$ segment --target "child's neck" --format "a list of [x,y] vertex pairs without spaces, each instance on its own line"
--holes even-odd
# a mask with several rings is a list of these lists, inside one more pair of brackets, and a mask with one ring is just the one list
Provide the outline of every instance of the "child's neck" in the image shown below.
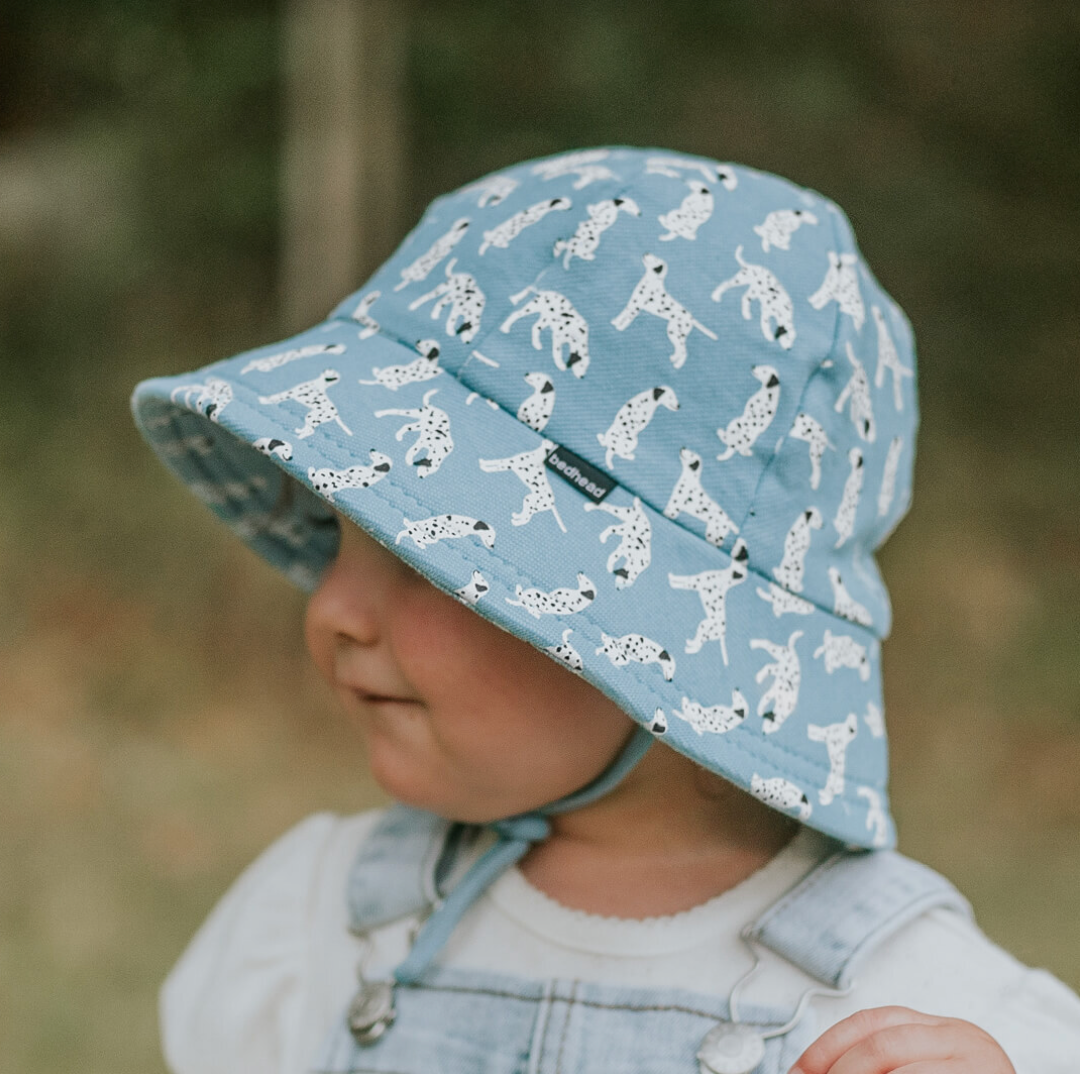
[[771,860],[793,837],[799,825],[672,750],[656,745],[616,789],[599,801],[571,813],[552,817],[552,835],[529,852],[520,865],[523,873],[533,885],[563,905],[595,914],[637,919],[685,911],[732,888]]

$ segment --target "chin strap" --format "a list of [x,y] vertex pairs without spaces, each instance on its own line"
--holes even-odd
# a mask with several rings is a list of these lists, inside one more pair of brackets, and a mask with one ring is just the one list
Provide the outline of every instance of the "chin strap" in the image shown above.
[[536,810],[494,822],[490,826],[499,836],[498,841],[473,864],[445,899],[436,904],[418,932],[408,956],[394,971],[393,977],[400,984],[407,985],[415,982],[432,962],[465,912],[494,880],[523,857],[533,844],[547,838],[551,829],[549,816],[571,811],[601,798],[617,786],[642,758],[654,741],[653,735],[639,726],[610,766],[594,780],[576,792]]

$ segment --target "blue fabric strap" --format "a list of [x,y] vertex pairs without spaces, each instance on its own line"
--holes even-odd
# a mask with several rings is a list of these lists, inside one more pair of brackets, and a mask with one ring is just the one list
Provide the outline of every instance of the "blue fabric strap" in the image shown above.
[[645,754],[654,740],[650,733],[639,727],[634,732],[614,762],[595,780],[582,789],[537,810],[496,822],[491,826],[499,836],[499,841],[480,857],[424,922],[407,957],[394,971],[394,978],[401,984],[413,984],[432,962],[467,909],[496,878],[525,855],[533,843],[541,841],[550,834],[549,815],[564,813],[588,804],[605,795],[620,783]]

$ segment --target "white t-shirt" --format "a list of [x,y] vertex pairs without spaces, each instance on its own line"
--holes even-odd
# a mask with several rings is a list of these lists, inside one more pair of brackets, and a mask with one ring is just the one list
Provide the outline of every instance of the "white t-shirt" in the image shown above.
[[[346,879],[355,854],[380,814],[375,811],[345,818],[326,813],[312,815],[281,837],[238,878],[199,930],[162,987],[161,1016],[165,1057],[176,1074],[302,1074],[354,993],[362,943],[347,930]],[[532,886],[516,867],[501,875],[467,912],[438,959],[441,965],[531,976],[686,989],[725,996],[753,962],[738,933],[809,871],[828,850],[824,838],[806,827],[775,858],[736,887],[686,912],[642,920],[613,919],[565,908]],[[895,1003],[930,1013],[967,1019],[987,1029],[1004,1048],[1019,1074],[1075,1074],[1080,1067],[1080,998],[1047,971],[1025,968],[958,912],[939,909],[927,912],[881,945],[861,966],[855,990],[845,998],[815,997],[811,1001],[822,1029],[863,1008]],[[745,990],[742,1001],[793,1005],[814,982],[794,966],[765,950],[762,969]],[[375,931],[364,971],[369,978],[387,973],[405,956],[411,919]]]

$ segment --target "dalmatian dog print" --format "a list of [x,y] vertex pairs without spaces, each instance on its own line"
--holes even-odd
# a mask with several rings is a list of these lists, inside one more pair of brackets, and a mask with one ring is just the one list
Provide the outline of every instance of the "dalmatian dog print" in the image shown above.
[[620,211],[639,218],[641,211],[636,202],[629,198],[616,197],[592,204],[587,206],[587,218],[578,223],[574,236],[570,240],[560,239],[554,245],[553,254],[556,258],[563,254],[563,267],[568,269],[572,258],[576,257],[582,260],[591,261],[595,258],[601,234],[616,222]]
[[866,648],[849,635],[835,635],[827,628],[824,633],[822,643],[813,654],[814,659],[823,658],[825,671],[830,675],[842,668],[856,670],[863,682],[869,681],[871,670]]
[[837,302],[840,312],[850,317],[857,332],[860,332],[865,319],[865,310],[856,272],[857,257],[853,254],[828,251],[829,267],[819,289],[809,297],[810,304],[817,310],[823,309],[826,304],[832,301]]
[[209,376],[204,383],[178,386],[171,391],[170,398],[174,403],[180,397],[184,406],[217,423],[221,413],[233,398],[233,389],[229,382],[217,377]]
[[839,548],[853,535],[858,505],[864,479],[863,455],[859,448],[853,446],[849,451],[850,472],[846,480],[836,515],[832,522],[839,536],[833,548]]
[[417,474],[421,478],[436,473],[454,447],[449,416],[444,410],[431,404],[430,400],[439,389],[430,389],[424,394],[422,408],[397,408],[374,411],[374,417],[379,418],[386,416],[401,416],[413,419],[398,429],[394,439],[400,442],[407,433],[417,432],[417,438],[407,451],[405,458],[406,463],[414,466]]
[[639,313],[646,312],[666,321],[666,335],[673,348],[670,360],[676,369],[682,368],[687,356],[687,339],[692,330],[696,328],[712,340],[717,340],[717,335],[693,317],[689,310],[668,293],[664,282],[668,269],[667,262],[647,252],[641,259],[647,270],[635,287],[625,307],[611,322],[616,329],[623,331],[632,325]]
[[796,784],[781,777],[765,778],[754,772],[751,779],[751,792],[758,800],[771,807],[788,813],[794,810],[799,820],[806,822],[812,814],[812,806],[807,795]]
[[572,188],[576,190],[582,189],[595,181],[619,178],[605,165],[597,163],[609,157],[611,151],[604,149],[599,150],[587,150],[568,154],[558,158],[541,162],[532,168],[532,173],[548,180],[575,173],[577,177]]
[[394,391],[408,384],[428,381],[444,373],[438,362],[440,352],[438,345],[434,340],[421,340],[415,346],[422,356],[408,364],[384,367],[373,367],[372,372],[373,380],[359,380],[360,385],[380,385]]
[[269,372],[295,360],[326,354],[338,355],[344,352],[346,348],[342,343],[332,344],[315,344],[289,350],[265,357],[254,359],[241,369],[241,375],[254,371]]
[[515,587],[515,599],[506,598],[506,603],[524,608],[529,614],[538,619],[545,615],[565,615],[578,613],[590,605],[595,597],[595,587],[584,573],[578,572],[576,588],[564,587],[546,592],[538,588],[524,588],[520,584]]
[[393,467],[390,457],[372,448],[368,454],[372,462],[368,465],[359,465],[339,470],[328,468],[308,468],[308,478],[314,490],[333,504],[335,494],[348,489],[361,489],[368,488],[384,478]]
[[466,585],[456,590],[453,595],[458,601],[467,606],[474,606],[488,591],[490,587],[483,574],[478,570],[473,570],[470,580]]
[[503,249],[507,248],[512,240],[520,234],[524,229],[540,220],[550,212],[570,210],[572,204],[570,198],[556,197],[535,204],[515,214],[495,228],[484,232],[484,240],[477,251],[481,256],[492,246]]
[[665,681],[672,681],[675,671],[675,661],[661,644],[640,634],[630,633],[616,638],[601,631],[602,645],[595,650],[597,655],[603,654],[608,656],[614,666],[624,666],[632,660],[642,664],[659,663]]
[[400,291],[411,283],[424,281],[430,273],[450,252],[465,235],[470,224],[470,219],[463,217],[455,221],[449,230],[435,241],[428,250],[401,271],[401,278],[399,283],[395,285],[394,291]]
[[743,246],[736,247],[735,258],[741,267],[733,276],[717,285],[711,295],[713,301],[720,302],[728,289],[746,287],[740,303],[743,320],[750,320],[752,316],[751,303],[757,300],[760,305],[760,327],[765,340],[778,342],[783,349],[789,350],[795,341],[794,308],[790,296],[776,276],[764,266],[747,262],[742,258]]
[[[554,290],[539,290],[531,285],[509,298],[515,306],[529,293],[533,291],[534,297],[510,314],[500,326],[500,332],[509,333],[512,326],[520,319],[535,314],[537,318],[531,329],[532,347],[537,350],[542,349],[541,332],[550,328],[554,363],[561,372],[570,369],[576,378],[584,377],[589,365],[588,336],[588,324],[565,296]],[[568,358],[563,359],[563,346],[568,350]]]
[[797,630],[790,635],[787,645],[777,644],[768,639],[755,638],[750,640],[750,648],[764,650],[774,661],[764,665],[756,674],[756,682],[760,684],[770,675],[774,681],[759,699],[757,714],[763,717],[763,733],[768,734],[777,732],[797,707],[801,676],[801,667],[796,648],[797,641],[803,636],[803,631]]
[[[599,533],[599,541],[605,544],[610,536],[616,536],[620,542],[607,558],[606,569],[616,577],[616,588],[623,589],[631,586],[651,562],[651,546],[652,534],[651,525],[639,498],[635,496],[631,507],[622,507],[605,502],[598,503],[584,502],[585,511],[601,510],[614,516],[618,520]],[[619,560],[623,561],[621,566],[616,566]]]
[[556,395],[554,386],[551,380],[546,374],[535,372],[525,374],[524,379],[534,391],[522,402],[517,411],[516,417],[535,431],[540,432],[544,429],[550,419],[554,407]]
[[824,524],[820,511],[815,507],[810,507],[798,516],[785,537],[782,562],[771,571],[777,582],[787,590],[794,593],[802,593],[805,568],[805,560],[810,547],[812,530],[820,530]]
[[869,611],[854,599],[847,590],[839,570],[834,566],[829,566],[828,575],[833,590],[835,614],[852,622],[868,627],[872,627],[872,621]]
[[464,188],[463,192],[470,193],[478,193],[477,206],[481,208],[496,206],[504,200],[520,185],[518,180],[508,175],[494,175],[481,180]]
[[725,461],[737,453],[744,457],[750,457],[754,444],[771,423],[778,407],[780,392],[780,381],[776,370],[770,365],[755,365],[750,372],[763,385],[749,397],[741,414],[732,420],[725,429],[717,429],[717,436],[727,449],[717,457],[717,461]]
[[287,441],[274,437],[267,436],[258,439],[251,444],[257,451],[269,457],[275,456],[285,461],[291,460],[293,452],[292,445]]
[[475,278],[467,272],[454,273],[457,258],[452,258],[445,267],[445,281],[410,303],[409,309],[413,310],[435,298],[430,317],[434,320],[440,316],[444,307],[449,306],[446,324],[446,333],[452,336],[457,335],[464,343],[471,343],[479,330],[486,299]]
[[810,741],[822,743],[826,746],[830,767],[830,771],[824,788],[819,791],[819,804],[826,807],[837,797],[844,794],[845,785],[846,750],[858,731],[857,717],[852,713],[842,722],[823,726],[812,723],[808,725],[807,734]]
[[803,224],[815,226],[819,223],[818,219],[810,210],[790,209],[782,209],[770,212],[762,223],[753,227],[753,231],[761,237],[763,252],[768,252],[771,247],[786,251],[790,248],[791,235]]
[[400,543],[403,538],[410,537],[421,550],[442,540],[471,536],[478,536],[482,543],[489,549],[493,547],[495,540],[495,531],[488,523],[468,516],[453,514],[443,514],[416,521],[403,518],[404,528],[398,533],[394,544]]
[[810,488],[815,491],[819,488],[821,477],[821,461],[827,448],[835,450],[834,445],[830,442],[822,425],[815,418],[801,411],[796,417],[789,434],[792,438],[806,442],[809,446],[809,457],[811,465]]
[[694,636],[685,642],[685,651],[691,655],[700,652],[706,641],[715,640],[720,643],[722,658],[725,665],[729,663],[726,645],[726,596],[730,589],[744,581],[748,572],[748,553],[746,543],[740,538],[735,544],[730,565],[723,569],[707,570],[694,575],[668,574],[669,585],[674,589],[694,591],[698,593],[705,616],[700,622]]
[[679,207],[659,216],[659,222],[667,231],[658,237],[660,241],[669,241],[680,237],[692,241],[696,239],[697,230],[712,216],[714,205],[713,195],[709,185],[697,180],[687,180],[686,185],[691,192],[684,198]]
[[662,708],[656,707],[653,718],[647,729],[651,733],[657,736],[661,736],[666,733],[668,726],[667,717]]
[[780,587],[774,582],[770,582],[767,589],[757,587],[756,592],[758,596],[772,606],[774,616],[778,618],[785,614],[793,614],[808,615],[813,612],[813,605],[808,601]]
[[307,412],[304,425],[294,431],[301,440],[312,435],[317,427],[328,422],[336,422],[349,437],[353,434],[338,414],[337,406],[328,398],[328,389],[340,380],[340,375],[335,369],[327,369],[317,377],[271,396],[259,397],[259,403],[265,405],[277,405],[286,401],[295,401],[307,408]]
[[718,704],[707,706],[685,696],[682,699],[680,710],[674,710],[674,715],[689,724],[694,731],[700,736],[706,733],[713,734],[724,734],[741,725],[748,713],[748,703],[737,688],[732,691],[731,705]]
[[567,628],[562,633],[562,639],[560,644],[546,647],[546,651],[563,663],[573,671],[581,673],[584,666],[582,658],[578,652],[568,640],[573,633],[573,628]]
[[885,734],[885,727],[883,715],[881,709],[871,700],[867,705],[867,710],[863,717],[864,721],[873,738],[882,738]]
[[867,442],[873,443],[876,438],[876,427],[874,419],[869,383],[865,369],[848,342],[846,346],[847,357],[853,369],[853,373],[834,403],[835,413],[841,413],[850,400],[850,417],[860,438]]
[[873,789],[867,786],[859,786],[856,792],[857,796],[866,800],[868,804],[865,826],[868,831],[872,832],[872,846],[879,848],[887,845],[889,826],[887,817],[883,808],[881,796]]
[[895,411],[901,412],[903,408],[902,383],[903,377],[913,377],[913,370],[902,364],[896,347],[890,335],[880,307],[875,304],[871,306],[871,313],[876,325],[878,336],[878,354],[874,382],[877,389],[883,388],[886,371],[891,372]]
[[680,476],[663,511],[665,517],[674,520],[684,513],[705,523],[706,527],[705,539],[719,548],[729,533],[738,533],[738,527],[718,503],[705,492],[701,484],[701,457],[687,448],[682,448],[679,453],[682,467]]
[[887,453],[877,503],[877,509],[878,517],[883,518],[888,514],[894,500],[896,480],[903,444],[902,438],[898,436],[891,440]]
[[737,176],[731,165],[707,163],[702,161],[674,156],[665,156],[661,157],[650,157],[646,162],[646,173],[663,175],[682,180],[684,171],[697,171],[706,181],[713,182],[719,180],[726,190],[731,191],[737,187]]
[[680,408],[675,392],[669,387],[662,385],[637,394],[620,407],[608,429],[603,433],[597,433],[597,440],[606,450],[606,467],[611,471],[616,456],[628,461],[634,461],[639,436],[652,419],[658,406],[662,406],[671,411],[676,411]]
[[554,494],[549,480],[545,459],[556,446],[552,441],[544,439],[538,447],[512,456],[500,459],[478,459],[479,466],[484,472],[491,473],[509,471],[519,478],[528,489],[520,511],[512,514],[511,521],[514,526],[526,525],[535,514],[551,511],[562,533],[568,532],[556,508]]
[[364,295],[351,315],[351,319],[357,322],[362,326],[358,336],[362,340],[375,335],[380,331],[380,325],[370,314],[370,310],[375,301],[381,296],[381,291],[375,290]]

